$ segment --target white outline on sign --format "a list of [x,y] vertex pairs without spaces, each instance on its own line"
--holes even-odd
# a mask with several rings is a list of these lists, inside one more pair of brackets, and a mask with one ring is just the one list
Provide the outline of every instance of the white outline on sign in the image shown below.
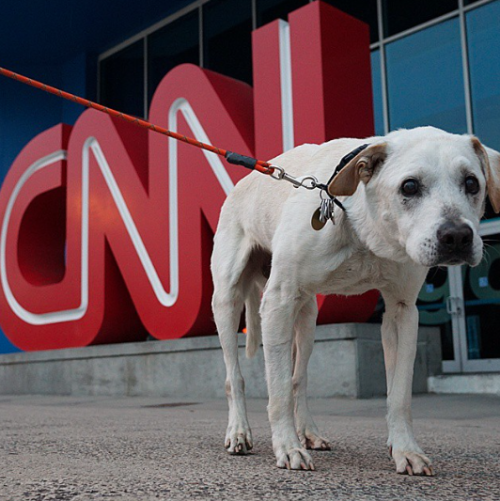
[[[34,325],[44,325],[79,320],[84,316],[88,308],[89,296],[88,270],[89,250],[89,153],[91,149],[103,176],[150,283],[159,302],[166,307],[171,307],[178,298],[179,292],[178,225],[177,142],[169,137],[169,196],[170,276],[170,293],[166,292],[162,284],[109,165],[97,140],[92,136],[85,141],[82,153],[82,222],[81,275],[81,302],[78,308],[39,314],[28,311],[15,298],[8,281],[6,259],[6,241],[12,209],[21,190],[29,178],[36,172],[66,158],[66,152],[61,149],[35,162],[23,173],[11,194],[3,220],[0,241],[0,263],[1,281],[7,301],[13,312],[25,322]],[[210,144],[209,139],[189,103],[183,98],[179,98],[171,106],[168,117],[170,130],[177,131],[177,113],[181,111],[197,140]],[[231,191],[234,185],[218,155],[207,151],[202,151],[226,195]]]
[[[179,293],[178,205],[177,160],[177,141],[169,137],[169,156],[168,160],[169,186],[170,293],[166,293],[107,161],[97,140],[92,136],[85,141],[82,153],[82,226],[81,271],[81,297],[80,306],[74,309],[42,313],[33,313],[22,307],[13,294],[7,277],[6,244],[9,223],[13,207],[20,192],[26,182],[33,174],[54,163],[66,159],[67,151],[59,150],[33,163],[23,174],[18,181],[9,199],[2,224],[0,239],[0,263],[1,283],[8,303],[14,313],[26,323],[34,325],[44,325],[79,320],[84,316],[88,308],[89,298],[89,279],[88,275],[89,247],[89,150],[92,150],[94,156],[110,191],[149,281],[158,300],[164,307],[171,307],[177,301]],[[282,116],[283,152],[294,147],[293,116],[293,102],[291,68],[290,30],[287,22],[280,20],[279,29],[280,81]],[[181,111],[196,139],[207,144],[211,144],[194,111],[186,99],[180,97],[172,105],[168,114],[169,129],[177,132],[177,113]],[[214,153],[203,150],[204,155],[226,195],[235,187],[218,155]]]
[[279,19],[279,48],[280,70],[281,101],[282,121],[283,153],[294,147],[294,133],[293,110],[292,76],[291,61],[291,52],[290,31],[289,22]]

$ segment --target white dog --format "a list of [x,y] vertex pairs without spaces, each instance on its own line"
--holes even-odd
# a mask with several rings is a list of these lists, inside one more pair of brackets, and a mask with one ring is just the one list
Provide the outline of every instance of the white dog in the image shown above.
[[310,219],[319,206],[318,190],[295,189],[287,182],[276,182],[259,173],[252,173],[238,184],[223,206],[214,243],[212,266],[214,285],[213,310],[223,350],[227,373],[226,390],[229,406],[229,420],[225,444],[231,454],[245,454],[253,445],[250,427],[247,420],[243,381],[238,360],[236,335],[242,311],[246,307],[247,355],[252,356],[263,340],[269,398],[268,410],[278,468],[315,469],[308,449],[329,449],[330,445],[320,434],[308,410],[306,399],[307,365],[313,346],[317,313],[316,294],[360,294],[371,289],[379,289],[386,304],[381,331],[386,370],[388,402],[388,445],[398,473],[433,475],[431,463],[416,442],[412,431],[411,393],[418,324],[416,300],[429,268],[436,265],[479,264],[484,246],[478,234],[479,221],[484,211],[486,191],[496,212],[500,212],[500,154],[492,150],[487,151],[475,137],[450,134],[430,126],[409,130],[399,130],[382,137],[334,140],[321,145],[302,145],[271,161],[294,176],[312,174],[323,183],[329,179],[340,159],[363,143],[369,146],[356,155],[328,185],[331,196],[340,196],[346,212],[335,206],[335,225],[328,222],[322,230],[314,231]]

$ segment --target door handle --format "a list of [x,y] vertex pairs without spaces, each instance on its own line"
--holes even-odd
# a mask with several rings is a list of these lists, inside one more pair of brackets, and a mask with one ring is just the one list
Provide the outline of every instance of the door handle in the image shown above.
[[446,298],[446,310],[448,314],[453,315],[453,314],[457,315],[461,313],[462,309],[462,303],[461,298],[451,296]]

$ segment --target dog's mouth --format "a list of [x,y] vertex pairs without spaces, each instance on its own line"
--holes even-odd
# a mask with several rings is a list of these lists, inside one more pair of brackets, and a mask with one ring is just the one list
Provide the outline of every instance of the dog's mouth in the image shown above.
[[473,254],[472,249],[458,253],[440,252],[438,255],[436,262],[433,266],[451,266],[466,265],[474,266],[478,264],[475,259]]
[[448,258],[450,259],[438,260],[438,261],[435,266],[454,266],[467,264],[471,264],[470,260],[458,258]]
[[424,249],[428,252],[421,253],[416,261],[421,265],[428,267],[443,266],[456,266],[465,265],[476,266],[480,261],[481,257],[476,255],[472,248],[460,251],[452,252],[434,248],[430,249]]

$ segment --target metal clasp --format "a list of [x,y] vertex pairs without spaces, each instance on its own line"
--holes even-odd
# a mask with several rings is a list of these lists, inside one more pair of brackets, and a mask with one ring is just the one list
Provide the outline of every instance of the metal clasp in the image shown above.
[[284,169],[278,166],[272,165],[269,167],[272,168],[274,172],[269,176],[276,180],[284,180],[291,183],[295,188],[302,187],[306,189],[311,190],[315,189],[319,183],[318,179],[314,176],[310,175],[301,176],[296,178],[286,173]]
[[270,165],[268,169],[272,169],[272,173],[270,175],[271,178],[277,180],[282,180],[285,173],[284,169],[278,166],[274,165]]

